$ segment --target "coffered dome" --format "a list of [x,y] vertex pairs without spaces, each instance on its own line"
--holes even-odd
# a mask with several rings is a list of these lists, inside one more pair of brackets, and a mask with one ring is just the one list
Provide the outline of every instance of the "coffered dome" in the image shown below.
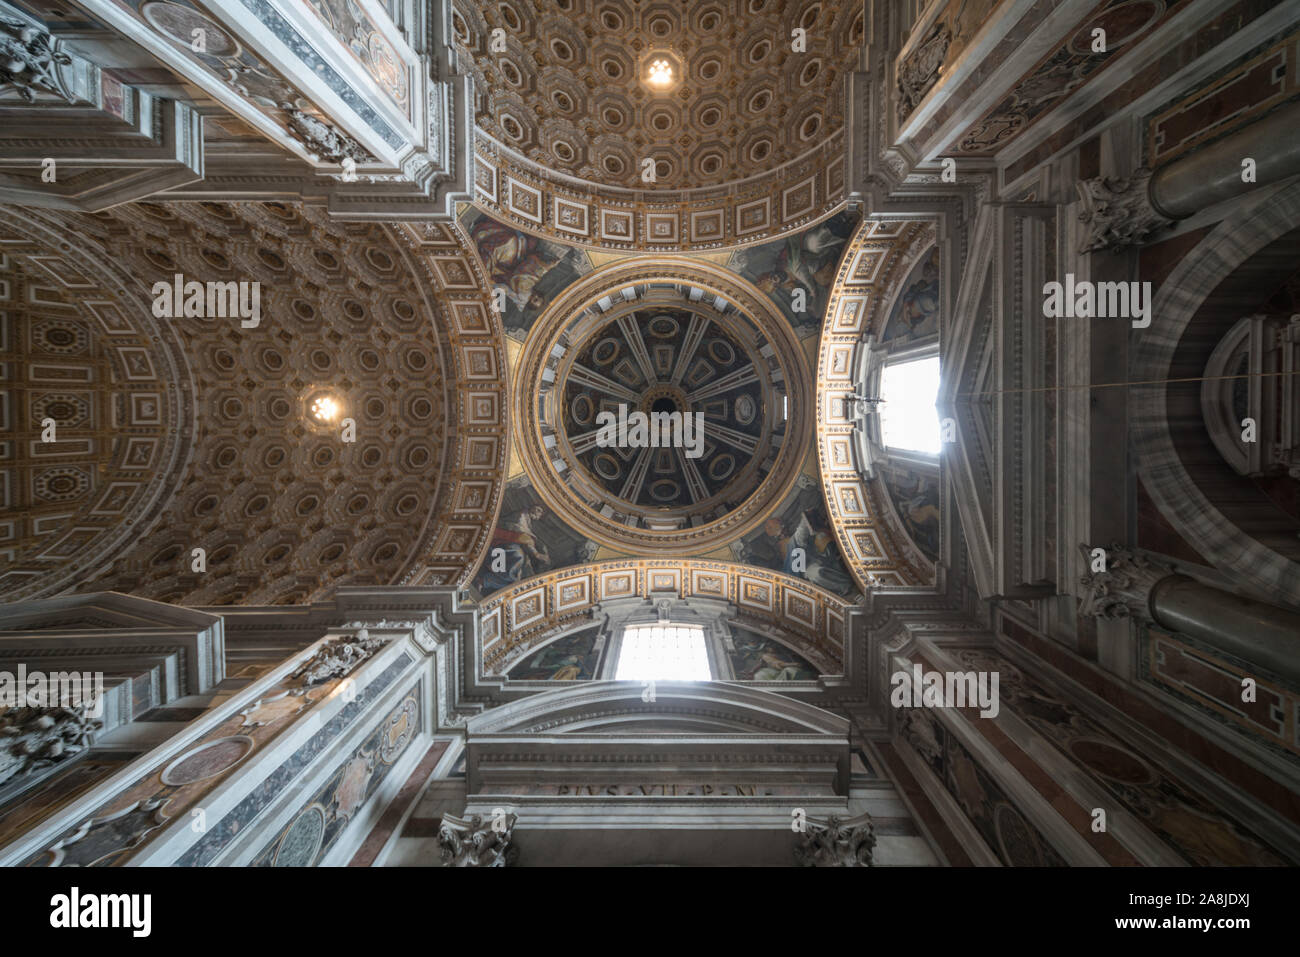
[[[842,84],[844,74],[855,67],[863,35],[863,5],[843,0],[786,3],[775,0],[710,0],[687,3],[633,3],[626,0],[508,0],[488,5],[456,0],[453,25],[465,68],[475,77],[477,125],[500,144],[542,168],[604,186],[628,189],[680,190],[717,186],[760,174],[800,158],[838,132],[843,124]],[[642,175],[653,168],[653,183]]]
[[810,389],[799,367],[804,360],[791,327],[762,294],[733,273],[697,262],[637,259],[596,270],[551,304],[530,333],[515,395],[524,464],[540,497],[565,521],[596,542],[620,549],[686,548],[697,553],[740,535],[760,522],[792,484],[809,437]]

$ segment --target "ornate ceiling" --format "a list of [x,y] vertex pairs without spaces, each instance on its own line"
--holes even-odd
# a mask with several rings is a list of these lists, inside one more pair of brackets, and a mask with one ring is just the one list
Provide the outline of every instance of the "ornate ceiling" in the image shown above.
[[[602,324],[571,352],[559,377],[563,400],[561,452],[595,485],[615,496],[624,506],[705,517],[738,505],[766,474],[771,445],[770,422],[781,404],[765,360],[751,346],[766,344],[745,320],[707,307],[697,311],[681,306],[682,295],[670,287],[647,291],[647,301],[656,292],[666,300],[661,306],[636,309]],[[624,419],[637,412],[647,416],[681,415],[683,445],[676,447],[602,447],[601,413]],[[686,428],[702,415],[702,435]]]
[[[286,204],[172,203],[125,206],[94,215],[6,211],[5,255],[12,261],[6,349],[24,376],[7,387],[6,401],[22,443],[9,443],[7,527],[17,531],[5,589],[11,597],[50,593],[72,574],[82,590],[115,590],[190,604],[303,602],[340,584],[457,582],[471,574],[499,506],[504,460],[503,348],[474,266],[454,255],[462,241],[449,226],[423,230],[331,223],[322,209]],[[261,323],[242,329],[239,317],[154,319],[146,289],[177,274],[209,281],[241,280],[261,283]],[[310,404],[325,396],[340,407],[333,422],[313,421]],[[38,441],[45,417],[56,419],[57,443]],[[340,430],[345,418],[355,421],[354,442]],[[205,569],[195,568],[194,549],[203,549]]]
[[194,396],[186,360],[174,328],[137,307],[125,276],[68,242],[34,218],[23,224],[17,215],[0,230],[0,363],[6,371],[0,395],[5,419],[0,468],[0,594],[16,599],[57,590],[86,575],[154,519],[174,488],[183,467],[194,420]]
[[[793,329],[771,300],[733,272],[696,260],[647,258],[621,260],[587,274],[555,298],[532,326],[517,372],[514,399],[517,449],[540,502],[577,532],[600,545],[635,554],[674,549],[698,554],[733,540],[764,520],[793,484],[808,447],[811,392],[805,357]],[[597,418],[602,411],[617,414],[621,405],[625,412],[686,412],[703,414],[705,431],[699,457],[690,457],[681,449],[601,446]]]
[[[475,91],[474,202],[503,222],[568,243],[625,251],[679,252],[747,245],[806,228],[841,207],[845,198],[844,79],[856,66],[863,30],[863,7],[847,0],[713,0],[709,2],[636,4],[620,0],[511,0],[489,5],[457,0],[453,20],[461,68],[470,73]],[[662,85],[649,80],[654,69],[665,71]]]
[[[488,5],[456,0],[453,24],[464,67],[475,77],[477,124],[498,142],[545,169],[605,186],[630,189],[678,190],[716,186],[767,172],[799,157],[843,127],[842,79],[855,66],[863,35],[863,6],[850,0],[710,0],[706,2],[635,3],[624,0],[508,0]],[[654,63],[666,64],[665,82],[659,87],[646,79]],[[806,50],[793,51],[792,30],[806,29]],[[642,179],[644,159],[653,159],[654,183]]]

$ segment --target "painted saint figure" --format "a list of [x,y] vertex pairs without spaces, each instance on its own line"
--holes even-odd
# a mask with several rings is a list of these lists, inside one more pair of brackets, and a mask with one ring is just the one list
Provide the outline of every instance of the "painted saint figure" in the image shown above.
[[[534,530],[534,524],[542,519],[545,513],[541,505],[535,504],[505,517],[497,527],[490,548],[486,571],[483,576],[482,586],[485,593],[495,591],[551,568],[551,559],[545,545],[540,542]],[[495,549],[504,550],[504,571],[498,571],[500,554]]]

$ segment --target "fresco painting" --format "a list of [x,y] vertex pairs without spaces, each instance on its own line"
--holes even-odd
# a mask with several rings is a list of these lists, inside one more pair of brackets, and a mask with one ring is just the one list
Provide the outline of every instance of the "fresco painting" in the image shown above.
[[592,268],[589,257],[578,249],[561,243],[536,237],[503,224],[470,206],[461,216],[461,223],[468,233],[483,263],[492,286],[504,294],[502,321],[507,334],[520,341],[524,340],[532,325],[548,304],[557,294]]
[[757,681],[775,681],[816,680],[820,673],[808,661],[779,642],[745,629],[733,626],[732,631],[734,649],[727,652],[736,680]]
[[[855,213],[841,212],[804,231],[773,242],[735,252],[729,260],[729,267],[756,285],[772,298],[801,336],[817,333],[820,328],[844,248],[856,227],[859,218]],[[805,309],[796,311],[795,291],[801,288],[805,291]]]
[[913,471],[892,471],[884,476],[884,484],[907,534],[930,561],[938,561],[940,548],[940,491],[937,477]]
[[526,476],[519,476],[508,484],[497,524],[488,553],[473,582],[474,589],[483,597],[527,578],[553,569],[592,561],[598,546],[562,522],[540,501]]
[[903,285],[903,290],[891,309],[881,340],[885,342],[897,340],[907,341],[918,340],[938,333],[940,294],[938,249],[934,247],[913,266]]
[[510,670],[509,677],[515,680],[591,680],[595,676],[599,655],[594,649],[600,628],[591,628],[580,632],[565,636],[549,644],[525,658]]
[[[833,530],[826,514],[822,491],[818,483],[802,475],[794,490],[778,511],[768,518],[761,527],[731,546],[737,561],[783,572],[806,580],[841,596],[855,596],[857,589],[839,551]],[[796,550],[802,549],[802,563]]]

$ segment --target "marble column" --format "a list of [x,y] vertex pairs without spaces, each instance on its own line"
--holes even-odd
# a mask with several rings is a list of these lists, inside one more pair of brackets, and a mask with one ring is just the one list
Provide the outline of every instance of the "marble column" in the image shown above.
[[[1124,546],[1115,545],[1105,548],[1106,570],[1085,575],[1081,580],[1086,589],[1080,609],[1081,615],[1109,619],[1128,617],[1142,620],[1202,641],[1229,654],[1292,681],[1300,681],[1300,613],[1221,590],[1178,573],[1172,568]],[[1094,546],[1081,546],[1086,561],[1091,563]]]
[[[1143,244],[1157,231],[1206,208],[1267,184],[1277,183],[1300,172],[1300,138],[1294,134],[1300,123],[1300,104],[1272,111],[1269,115],[1156,170],[1140,168],[1128,177],[1096,177],[1077,184],[1082,206],[1079,220],[1089,227],[1081,252]],[[1252,182],[1243,181],[1243,160],[1254,160],[1255,170]]]

